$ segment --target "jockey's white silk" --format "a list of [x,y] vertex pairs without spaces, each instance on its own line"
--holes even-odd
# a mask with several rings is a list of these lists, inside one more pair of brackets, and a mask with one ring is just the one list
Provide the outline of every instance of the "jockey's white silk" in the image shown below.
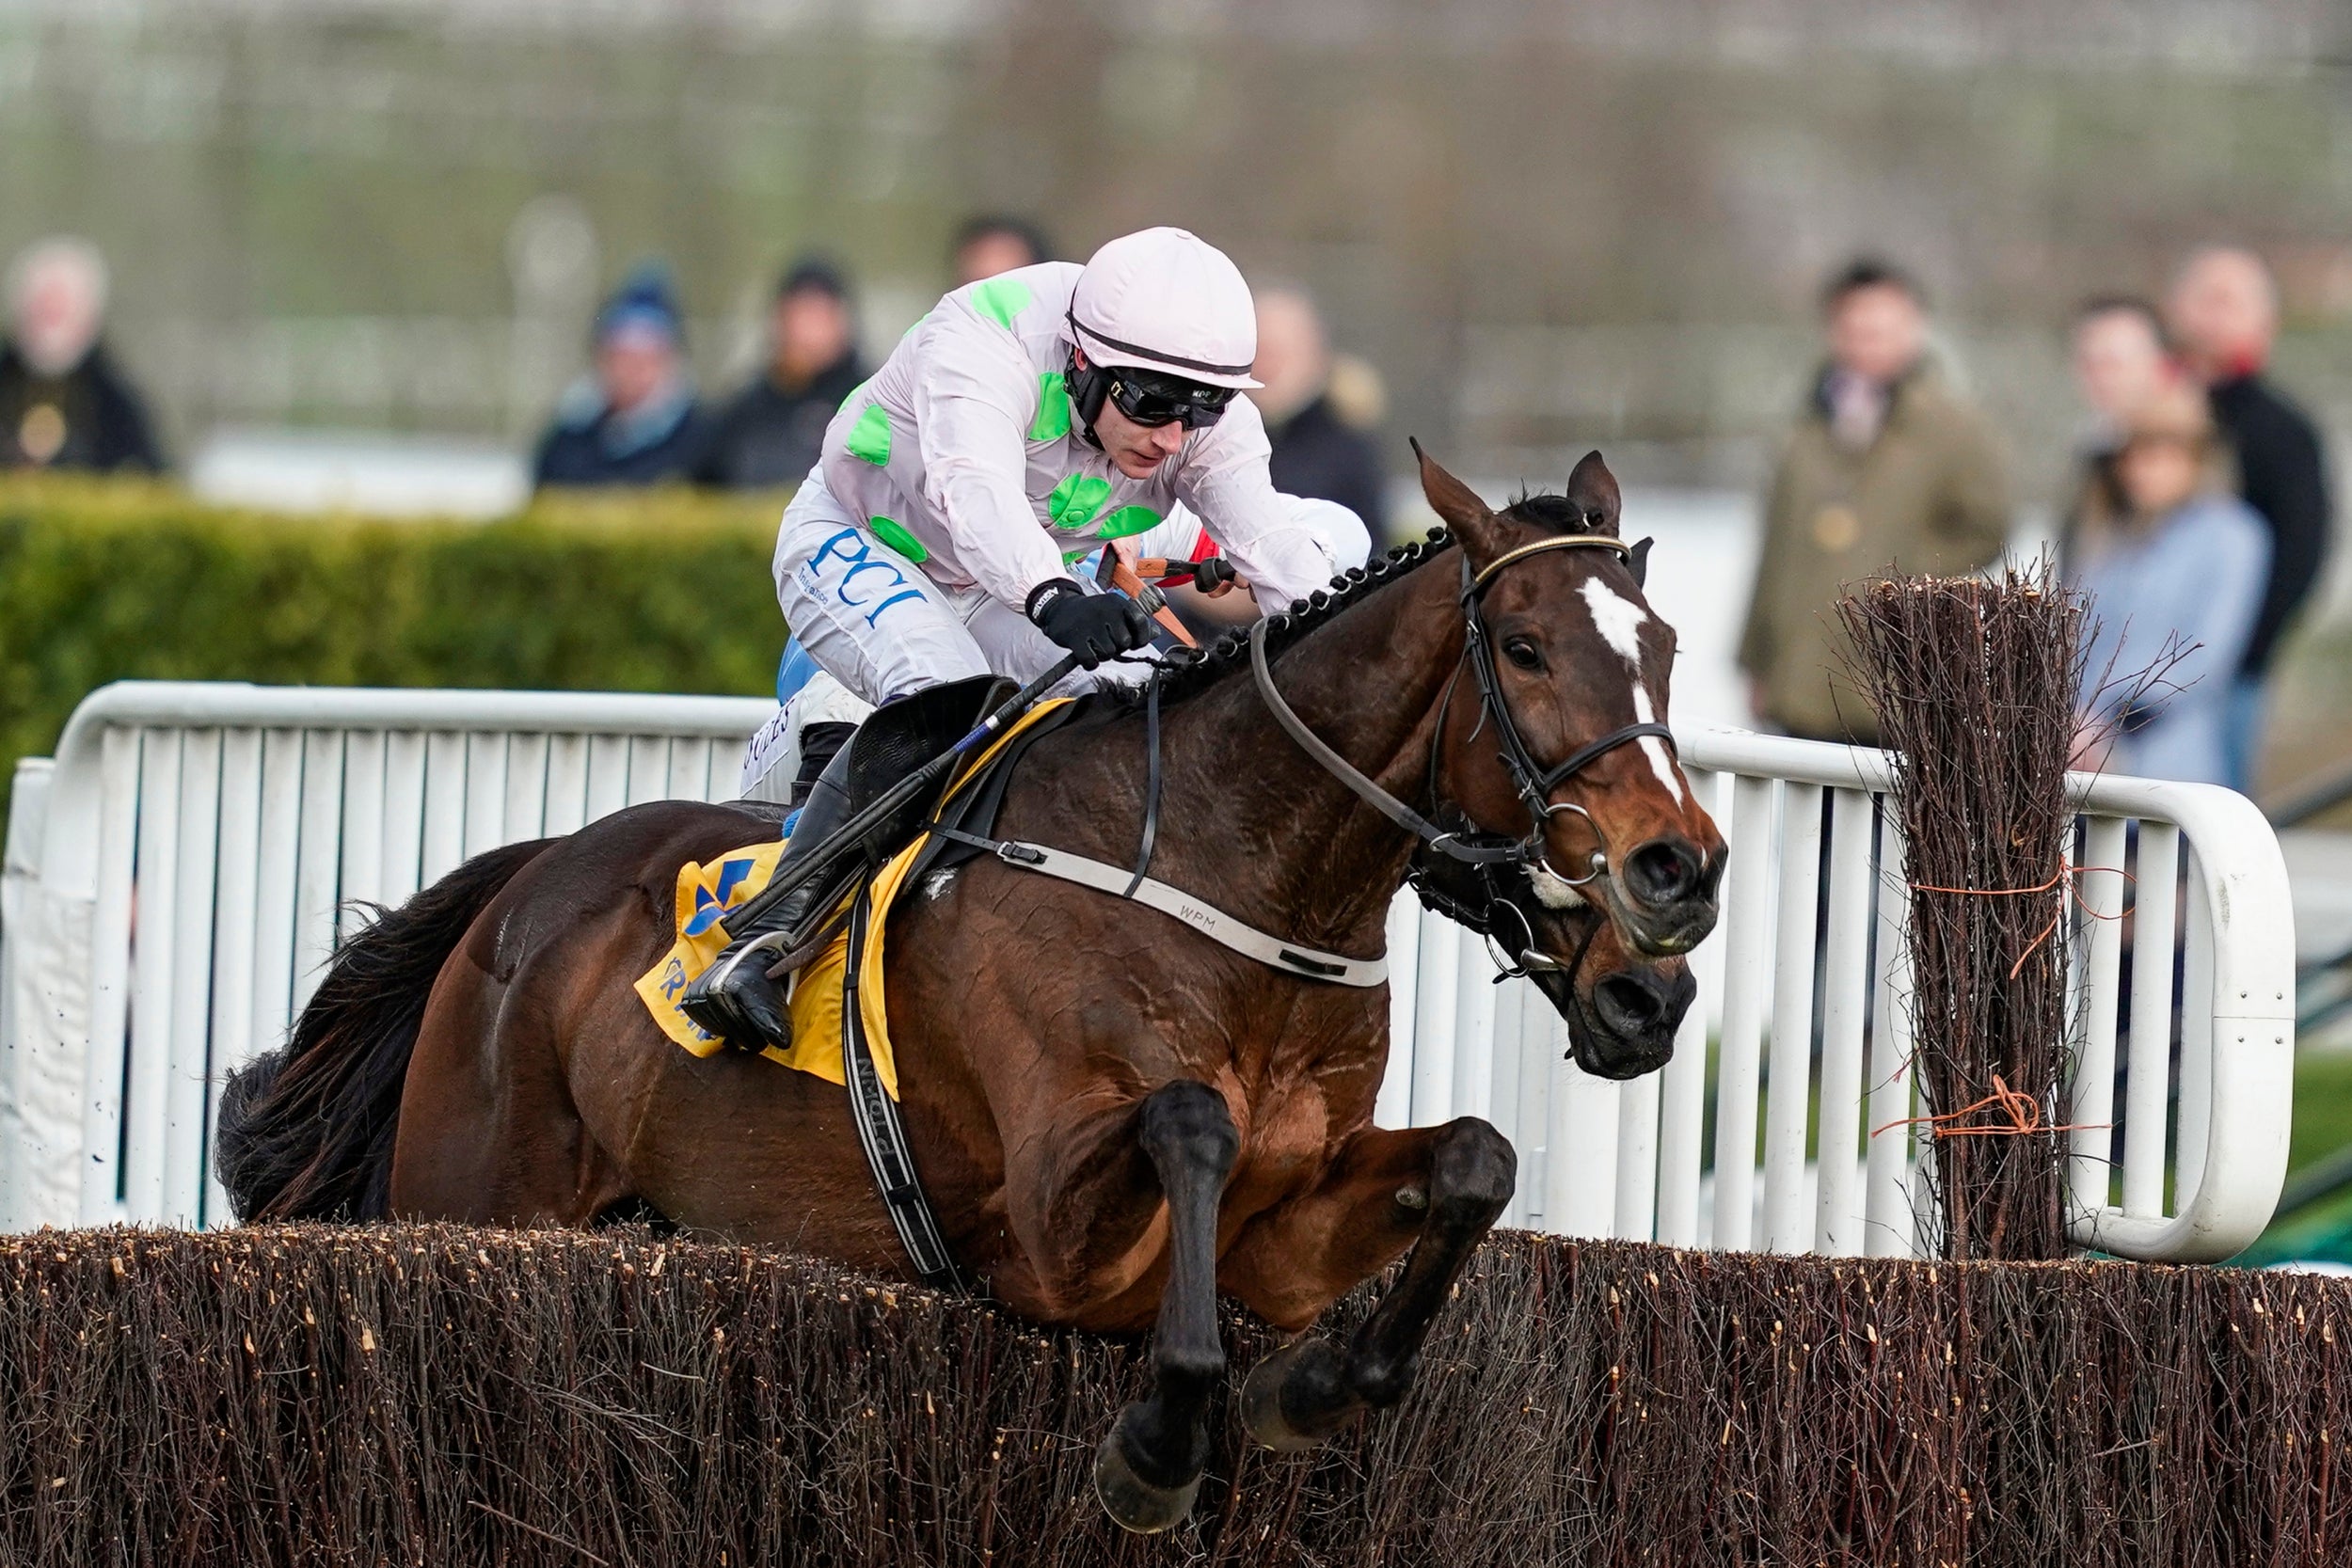
[[872,378],[850,396],[828,427],[818,470],[840,505],[943,589],[977,587],[1000,605],[1018,610],[1040,582],[1071,574],[1066,558],[1090,551],[1101,539],[1140,533],[1167,519],[1180,503],[1196,515],[1267,610],[1280,609],[1349,565],[1272,485],[1263,423],[1246,395],[1236,396],[1217,424],[1188,433],[1179,452],[1143,481],[1127,478],[1083,437],[1065,388],[1069,302],[1082,267],[1049,261],[955,290],[906,335]]

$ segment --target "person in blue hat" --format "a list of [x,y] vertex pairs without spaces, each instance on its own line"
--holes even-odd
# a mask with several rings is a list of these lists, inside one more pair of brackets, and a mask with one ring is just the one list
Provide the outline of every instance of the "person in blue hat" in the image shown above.
[[644,485],[684,478],[701,456],[708,439],[706,420],[696,403],[685,358],[683,319],[665,269],[652,263],[635,271],[608,300],[596,320],[593,373],[567,391],[535,453],[533,480],[538,486]]

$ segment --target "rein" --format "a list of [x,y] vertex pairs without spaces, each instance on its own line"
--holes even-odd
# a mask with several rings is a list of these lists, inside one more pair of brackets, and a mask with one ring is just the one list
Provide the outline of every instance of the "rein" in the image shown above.
[[[1557,535],[1510,549],[1473,576],[1466,552],[1462,561],[1463,590],[1459,597],[1466,626],[1464,657],[1479,685],[1483,719],[1495,724],[1503,759],[1532,822],[1526,838],[1514,840],[1505,835],[1441,829],[1364,774],[1321,739],[1291,707],[1276,687],[1265,650],[1266,620],[1254,623],[1249,633],[1252,672],[1257,690],[1285,732],[1324,769],[1397,825],[1417,835],[1429,850],[1471,865],[1509,864],[1541,870],[1571,887],[1584,885],[1609,870],[1606,839],[1587,810],[1571,802],[1550,802],[1551,791],[1604,755],[1635,740],[1652,736],[1673,745],[1671,729],[1660,722],[1637,722],[1615,729],[1581,747],[1547,771],[1534,758],[1501,691],[1483,610],[1483,594],[1503,569],[1539,554],[1568,548],[1606,548],[1629,562],[1634,551],[1619,540],[1600,535]],[[1565,878],[1545,862],[1541,833],[1550,816],[1562,811],[1575,812],[1592,827],[1597,843],[1589,870],[1582,878]],[[1437,788],[1437,736],[1433,740],[1428,789]]]

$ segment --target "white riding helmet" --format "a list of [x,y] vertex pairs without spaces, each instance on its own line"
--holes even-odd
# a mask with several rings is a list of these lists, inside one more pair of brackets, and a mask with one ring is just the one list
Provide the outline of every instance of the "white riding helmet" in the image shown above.
[[1105,243],[1086,264],[1073,293],[1068,321],[1073,339],[1093,366],[1147,368],[1201,385],[1249,389],[1263,386],[1248,373],[1257,349],[1254,300],[1239,270],[1225,254],[1188,231],[1163,226],[1129,234]]

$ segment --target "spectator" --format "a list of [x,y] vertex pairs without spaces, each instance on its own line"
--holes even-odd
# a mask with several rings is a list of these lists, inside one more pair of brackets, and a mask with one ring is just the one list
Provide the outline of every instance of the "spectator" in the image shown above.
[[2259,752],[2265,681],[2280,640],[2317,582],[2332,529],[2332,513],[2320,440],[2311,418],[2279,391],[2264,373],[2277,335],[2277,299],[2271,277],[2259,258],[2243,249],[2215,248],[2194,254],[2179,275],[2169,302],[2172,325],[2189,369],[2206,388],[2214,417],[2235,452],[2239,494],[2268,527],[2271,542],[2268,575],[2259,615],[2232,685],[2227,738],[2229,765],[2223,782],[2249,790]]
[[1258,347],[1252,372],[1264,386],[1249,395],[1263,418],[1271,446],[1270,472],[1276,487],[1284,493],[1339,502],[1356,512],[1374,540],[1385,538],[1387,517],[1384,471],[1372,437],[1344,416],[1331,394],[1332,359],[1322,321],[1310,296],[1295,289],[1265,289],[1257,297]]
[[7,289],[8,340],[0,355],[0,467],[102,471],[159,471],[165,465],[141,401],[116,366],[101,337],[109,281],[103,259],[94,246],[76,239],[58,237],[39,242],[19,255],[9,270]]
[[1026,218],[1005,214],[979,214],[966,220],[957,230],[950,251],[955,288],[1004,273],[1054,259],[1053,247],[1040,227]]
[[844,276],[827,261],[811,257],[796,261],[781,281],[770,315],[771,356],[769,365],[721,411],[694,474],[699,483],[736,489],[796,484],[817,462],[828,420],[868,373],[858,359],[851,299]]
[[[2203,399],[2186,388],[2162,388],[2124,419],[2112,467],[2123,506],[2102,534],[2088,541],[2074,580],[2091,595],[2090,684],[2106,688],[2086,693],[2085,758],[2130,774],[2192,782],[2227,783],[2233,679],[2258,622],[2269,564],[2269,532],[2254,511],[2230,493],[2225,475],[2226,454]],[[2183,653],[2158,684],[2171,692],[2167,699],[2127,705],[2139,673],[2159,668],[2170,648]]]
[[1918,286],[1905,273],[1881,262],[1859,260],[1836,276],[1823,293],[1829,356],[1780,460],[1765,505],[1761,561],[1739,655],[1759,717],[1788,733],[1818,739],[1874,741],[1876,721],[1850,688],[1831,686],[1850,651],[1832,607],[1843,584],[1875,572],[1955,573],[1977,570],[1999,555],[2008,524],[2009,502],[2002,463],[1985,420],[1943,382],[1928,360],[1926,308]]
[[684,360],[683,322],[664,269],[646,265],[633,274],[605,304],[594,328],[594,374],[567,393],[535,454],[533,482],[540,486],[647,484],[686,477],[706,443],[706,421],[696,406]]
[[2171,354],[2156,307],[2143,298],[2118,294],[2093,297],[2076,309],[2071,336],[2072,362],[2077,384],[2091,414],[2090,426],[2079,446],[2074,485],[2060,515],[2062,559],[2071,565],[2128,505],[2119,490],[2112,461],[2122,441],[2124,416],[2167,389],[2180,385],[2181,372]]

